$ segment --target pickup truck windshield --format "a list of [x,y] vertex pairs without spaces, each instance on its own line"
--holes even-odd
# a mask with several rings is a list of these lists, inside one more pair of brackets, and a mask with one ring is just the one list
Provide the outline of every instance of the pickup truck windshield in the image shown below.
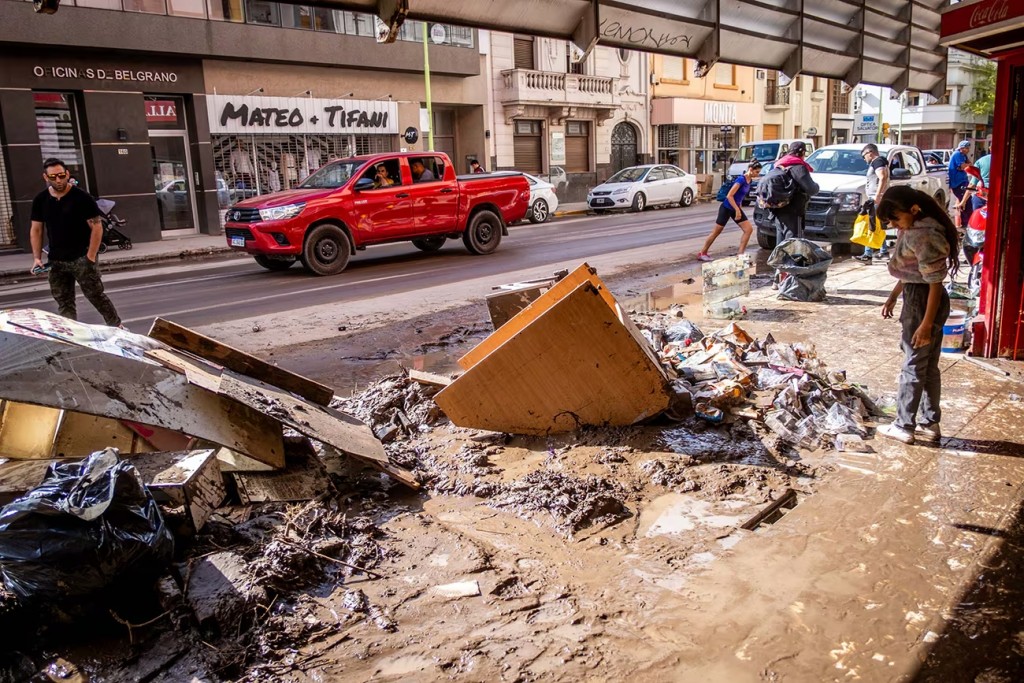
[[640,181],[645,175],[649,169],[645,167],[630,167],[622,170],[615,174],[606,181],[608,183],[630,183]]
[[774,161],[777,157],[779,146],[778,142],[769,144],[749,145],[742,146],[739,150],[739,155],[737,161],[744,162],[749,162],[754,160],[763,161]]
[[835,149],[821,148],[810,155],[806,160],[816,173],[865,175],[867,170],[867,164],[861,156],[859,150],[849,149]]
[[322,167],[304,180],[298,187],[306,189],[334,189],[339,188],[346,184],[349,180],[365,163],[364,161],[343,161],[332,163]]

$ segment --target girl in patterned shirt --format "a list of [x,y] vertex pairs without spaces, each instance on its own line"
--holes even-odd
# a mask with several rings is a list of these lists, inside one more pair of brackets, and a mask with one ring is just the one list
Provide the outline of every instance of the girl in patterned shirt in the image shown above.
[[900,320],[902,327],[902,345],[906,358],[900,373],[896,421],[877,430],[881,435],[912,445],[916,439],[936,445],[941,437],[939,424],[941,416],[940,400],[941,380],[938,364],[941,351],[942,329],[950,310],[949,296],[942,284],[948,273],[955,274],[959,267],[958,235],[952,220],[930,195],[907,186],[894,186],[885,192],[877,209],[877,217],[898,231],[898,238],[888,265],[889,273],[899,280],[882,308],[882,318],[891,318],[898,297],[902,294],[903,304]]

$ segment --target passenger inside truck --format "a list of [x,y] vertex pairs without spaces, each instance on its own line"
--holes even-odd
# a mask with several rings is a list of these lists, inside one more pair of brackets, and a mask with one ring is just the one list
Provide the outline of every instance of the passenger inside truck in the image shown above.
[[362,178],[372,180],[374,189],[401,185],[401,176],[397,159],[390,159],[388,160],[380,161],[369,167],[363,173]]

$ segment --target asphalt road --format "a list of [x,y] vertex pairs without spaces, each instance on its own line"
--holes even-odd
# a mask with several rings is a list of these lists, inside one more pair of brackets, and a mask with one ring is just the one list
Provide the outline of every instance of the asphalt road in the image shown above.
[[[377,246],[358,253],[343,273],[332,277],[314,277],[297,266],[286,272],[268,272],[247,258],[180,264],[105,275],[106,288],[127,326],[137,332],[146,332],[153,318],[161,315],[191,327],[287,311],[296,307],[340,303],[457,282],[470,278],[493,275],[500,283],[502,274],[565,260],[586,260],[639,248],[664,246],[655,254],[672,254],[675,259],[696,252],[712,225],[717,204],[646,211],[641,214],[617,214],[556,219],[546,224],[513,226],[496,253],[484,257],[469,255],[460,240],[451,240],[438,253],[426,254],[405,243]],[[56,311],[45,281],[0,287],[0,308],[31,307]],[[79,319],[89,323],[102,322],[90,305],[79,295]],[[740,231],[732,225],[718,240],[717,247],[735,243]]]

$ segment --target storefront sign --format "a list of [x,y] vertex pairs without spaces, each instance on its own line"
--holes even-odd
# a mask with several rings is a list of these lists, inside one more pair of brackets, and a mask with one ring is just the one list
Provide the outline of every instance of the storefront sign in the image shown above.
[[732,103],[718,102],[706,102],[704,108],[704,118],[706,124],[734,124],[738,123],[737,110],[736,104]]
[[177,103],[173,100],[147,100],[145,112],[147,123],[176,123],[178,119]]
[[419,134],[418,130],[414,127],[407,127],[404,133],[403,138],[407,143],[411,144],[415,144],[419,138]]
[[560,131],[551,131],[550,154],[550,163],[553,165],[564,165],[566,161],[565,134]]
[[178,73],[171,71],[157,71],[135,70],[127,68],[112,69],[70,65],[48,66],[34,65],[32,71],[35,78],[78,79],[101,81],[112,81],[142,83],[177,83],[179,79]]
[[306,98],[289,98],[213,95],[207,97],[211,133],[327,133],[398,134],[397,104],[390,101],[338,100]]
[[853,129],[853,135],[875,135],[878,131],[878,126],[877,115],[872,114],[870,115],[863,114],[856,117]]
[[432,24],[430,30],[430,38],[433,43],[438,44],[444,43],[447,37],[446,31],[444,26],[440,24]]

